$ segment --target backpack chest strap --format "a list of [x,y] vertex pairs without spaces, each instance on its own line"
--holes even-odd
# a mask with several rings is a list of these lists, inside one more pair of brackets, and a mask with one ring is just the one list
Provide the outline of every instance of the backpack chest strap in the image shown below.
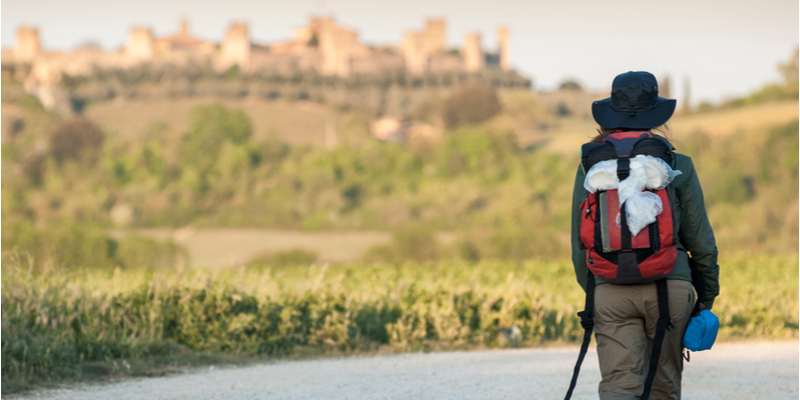
[[626,156],[622,156],[617,159],[617,176],[620,182],[627,178],[630,174],[630,157]]

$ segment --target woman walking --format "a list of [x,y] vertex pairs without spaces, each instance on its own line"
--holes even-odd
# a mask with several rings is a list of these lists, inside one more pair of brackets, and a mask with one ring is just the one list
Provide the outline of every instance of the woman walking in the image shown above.
[[582,162],[575,179],[572,222],[572,258],[578,282],[587,292],[587,313],[581,319],[593,323],[602,380],[599,386],[599,399],[638,399],[648,396],[653,399],[681,399],[682,337],[696,304],[693,286],[693,271],[696,287],[701,279],[706,287],[700,305],[710,310],[719,291],[719,272],[715,239],[705,209],[702,191],[691,158],[673,151],[675,147],[659,133],[667,132],[665,125],[674,112],[676,102],[658,96],[657,81],[652,74],[645,72],[628,72],[614,78],[610,98],[594,102],[592,108],[594,119],[600,126],[598,136],[582,147]]

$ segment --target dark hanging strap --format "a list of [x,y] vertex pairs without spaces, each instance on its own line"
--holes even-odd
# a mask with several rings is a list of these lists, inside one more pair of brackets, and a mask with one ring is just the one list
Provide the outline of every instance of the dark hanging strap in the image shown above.
[[667,278],[656,281],[659,314],[650,362],[648,374],[646,378],[644,390],[640,400],[647,400],[651,392],[653,383],[659,363],[662,346],[667,330],[673,327],[669,314],[669,303],[667,285]]
[[632,235],[627,222],[627,209],[626,211],[627,204],[623,204],[620,208],[620,229],[621,249],[626,250],[632,249]]
[[581,319],[581,324],[584,329],[584,338],[582,343],[580,352],[573,374],[568,391],[564,400],[569,400],[576,385],[582,363],[588,350],[594,326],[593,318],[594,300],[595,278],[591,271],[587,270],[586,294],[585,309],[577,314]]
[[[632,248],[631,241],[632,243],[631,233],[627,224],[626,205],[622,204],[620,207],[620,227],[621,249],[627,250]],[[622,181],[628,177],[630,173],[630,158],[627,156],[620,156],[617,160],[617,174],[619,181]]]

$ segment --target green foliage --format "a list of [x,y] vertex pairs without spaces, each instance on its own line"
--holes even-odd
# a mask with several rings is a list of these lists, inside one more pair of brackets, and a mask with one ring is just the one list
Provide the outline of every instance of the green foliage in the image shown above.
[[[0,91],[1,89],[0,97],[3,103],[10,103],[19,104],[26,101],[25,98],[28,97],[36,98],[25,91],[23,82],[8,77],[7,78],[4,65],[3,70],[2,86],[0,84]],[[38,109],[42,109],[40,102]]]
[[165,270],[185,266],[189,263],[189,258],[188,253],[185,249],[171,241],[158,241],[153,239],[136,236],[129,236],[117,241],[113,241],[115,248],[113,255],[115,264],[119,266],[131,268],[138,268],[145,267],[160,270]]
[[67,266],[76,267],[93,267],[102,268],[113,267],[113,262],[118,243],[114,240],[106,236],[102,230],[92,229],[84,229],[75,224],[65,224],[57,226],[52,226],[45,230],[41,231],[28,224],[13,224],[3,223],[3,247],[7,249],[15,248],[28,256],[37,268],[42,268],[46,265],[59,268]]
[[316,253],[301,248],[297,248],[272,254],[268,254],[256,257],[248,263],[249,266],[266,267],[304,266],[312,265],[317,260],[318,256]]
[[448,128],[453,128],[460,125],[479,123],[488,119],[500,112],[501,108],[499,99],[495,90],[490,85],[473,83],[458,87],[452,90],[448,96],[444,99],[442,107],[442,119]]
[[104,141],[104,134],[97,125],[85,118],[75,118],[63,121],[50,136],[50,150],[54,158],[60,163],[70,160],[87,160],[92,161],[96,159]]
[[439,243],[435,233],[429,226],[422,224],[409,224],[396,229],[392,233],[392,242],[388,245],[378,245],[374,246],[367,251],[363,257],[364,261],[371,264],[380,263],[400,263],[404,260],[413,260],[418,262],[433,261],[437,260],[443,256],[443,246]]
[[800,132],[800,125],[796,119],[782,126],[777,126],[770,129],[766,140],[764,152],[760,158],[759,166],[759,176],[762,180],[767,181],[771,179],[778,179],[781,172],[789,173],[789,176],[798,177],[798,148],[800,144],[798,132]]
[[24,96],[19,99],[18,103],[21,107],[32,110],[39,111],[43,111],[44,107],[37,97],[29,94],[25,94]]
[[[42,153],[33,153],[28,155],[21,160],[21,169],[28,180],[33,186],[39,186],[42,180],[43,175],[47,158],[46,154]],[[12,145],[4,145],[3,148],[13,148]],[[9,160],[10,158],[3,157],[4,160]]]
[[[52,117],[42,112],[26,111],[23,128],[14,140],[4,145],[2,202],[4,222],[34,224],[44,230],[63,221],[108,228],[115,223],[110,213],[121,204],[133,211],[132,227],[207,226],[318,230],[393,230],[410,225],[424,225],[432,232],[452,232],[453,240],[439,249],[437,258],[523,259],[529,257],[559,258],[569,246],[570,202],[576,160],[534,148],[528,152],[517,147],[512,125],[503,125],[504,114],[481,128],[460,126],[418,152],[409,145],[380,143],[366,136],[367,117],[347,121],[340,132],[344,142],[357,136],[358,142],[327,149],[281,143],[272,138],[257,141],[249,137],[250,128],[241,113],[215,106],[195,109],[193,127],[184,139],[166,126],[151,126],[140,140],[112,135],[103,140],[96,164],[69,162],[59,165],[55,158],[35,143],[51,129]],[[776,127],[764,127],[712,138],[700,131],[675,144],[679,151],[693,156],[721,250],[757,248],[762,251],[783,252],[796,250],[796,222],[797,184],[797,122]],[[406,252],[396,252],[390,248],[376,249],[370,259],[402,261]],[[503,99],[518,116],[535,99],[522,96]],[[457,242],[473,243],[475,251],[463,251],[454,247]],[[211,150],[198,145],[209,141]],[[13,237],[3,242],[13,247]]]
[[238,77],[240,73],[240,69],[238,64],[235,64],[228,68],[225,73],[225,77],[228,79],[233,79]]
[[217,160],[224,144],[229,143],[236,145],[242,145],[248,142],[252,133],[251,123],[245,114],[240,111],[232,111],[220,105],[209,105],[194,108],[191,113],[189,130],[184,138],[187,160],[205,170],[210,169]]
[[782,84],[770,84],[753,93],[746,97],[734,100],[732,104],[734,106],[751,106],[767,102],[778,101],[788,99],[796,99],[798,96],[798,90],[796,86],[793,87]]
[[584,90],[582,86],[579,82],[574,79],[570,78],[570,79],[565,80],[560,83],[559,86],[558,90],[580,91]]
[[733,100],[729,105],[736,106],[750,106],[766,102],[790,99],[796,100],[800,94],[800,81],[798,78],[798,56],[800,48],[796,47],[792,55],[787,62],[778,64],[777,68],[783,78],[783,82],[779,83],[765,85],[763,88],[745,97]]
[[427,261],[436,260],[439,255],[439,250],[435,233],[429,226],[421,225],[411,225],[396,230],[393,233],[392,238],[395,251],[397,255],[397,259],[405,259],[419,261]]
[[345,78],[323,75],[315,71],[295,71],[289,74],[282,74],[275,70],[258,69],[247,73],[236,66],[222,72],[215,70],[209,65],[192,64],[177,68],[156,68],[145,66],[114,70],[108,69],[96,72],[90,76],[64,76],[60,84],[72,98],[80,99],[90,102],[99,102],[122,98],[240,98],[247,97],[270,101],[277,99],[293,101],[310,101],[327,105],[332,109],[340,111],[353,111],[373,116],[384,115],[409,115],[436,101],[454,85],[476,83],[490,85],[494,88],[527,89],[531,88],[531,80],[513,71],[490,69],[472,73],[458,72],[418,75],[402,70],[389,70],[374,74],[354,74]]
[[730,170],[725,174],[717,178],[708,192],[710,202],[727,202],[735,204],[741,204],[747,202],[755,197],[752,178],[747,174],[743,172],[741,168],[735,168]]
[[712,138],[701,132],[693,133],[686,142],[675,144],[692,156],[704,193],[710,220],[714,228],[718,246],[723,251],[740,251],[745,248],[756,249],[760,252],[794,252],[797,248],[797,224],[798,161],[798,139],[800,129],[796,119],[783,125],[732,134],[723,138]]
[[[384,350],[405,351],[504,347],[514,345],[503,339],[502,330],[516,326],[521,333],[520,346],[557,342],[579,343],[584,332],[575,314],[583,305],[584,298],[569,261],[404,263],[400,265],[276,268],[251,267],[212,272],[196,269],[157,273],[147,269],[103,271],[77,269],[41,273],[30,271],[16,253],[7,253],[3,261],[2,302],[2,385],[16,381],[54,380],[92,364],[107,372],[112,366],[151,358],[192,353],[251,355],[318,354]],[[798,339],[798,256],[770,257],[749,255],[721,260],[724,283],[714,311],[721,318],[720,339]]]
[[479,247],[473,242],[469,240],[463,240],[456,243],[454,247],[455,249],[457,258],[464,260],[468,262],[475,262],[481,260],[481,252]]
[[28,223],[3,223],[2,245],[4,249],[13,250],[24,255],[30,265],[37,270],[73,268],[88,268],[107,269],[117,267],[145,267],[159,269],[171,269],[178,265],[186,265],[188,261],[188,254],[185,249],[171,242],[162,242],[147,238],[133,236],[117,239],[110,237],[103,229],[82,227],[76,224],[67,223],[50,225],[45,229],[37,229]]

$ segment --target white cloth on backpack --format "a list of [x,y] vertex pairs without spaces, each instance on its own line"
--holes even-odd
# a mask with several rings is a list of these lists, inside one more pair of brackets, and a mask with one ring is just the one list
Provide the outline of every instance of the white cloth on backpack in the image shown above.
[[619,185],[616,160],[607,160],[596,163],[586,174],[584,183],[584,187],[588,192],[593,193],[599,190],[601,191],[606,190],[617,189]]
[[629,164],[630,170],[629,176],[620,182],[617,176],[617,160],[609,160],[598,162],[587,172],[584,184],[585,189],[591,193],[607,190],[618,189],[619,204],[620,208],[627,203],[626,210],[627,223],[631,234],[635,236],[646,226],[655,221],[657,216],[663,211],[663,205],[659,196],[654,193],[645,191],[645,189],[657,190],[662,189],[671,183],[682,171],[674,170],[662,159],[647,155],[638,155],[631,159]]
[[643,191],[629,198],[626,203],[626,210],[627,224],[632,235],[635,236],[645,227],[655,221],[657,217],[663,210],[663,205],[660,197],[655,193],[647,191]]

